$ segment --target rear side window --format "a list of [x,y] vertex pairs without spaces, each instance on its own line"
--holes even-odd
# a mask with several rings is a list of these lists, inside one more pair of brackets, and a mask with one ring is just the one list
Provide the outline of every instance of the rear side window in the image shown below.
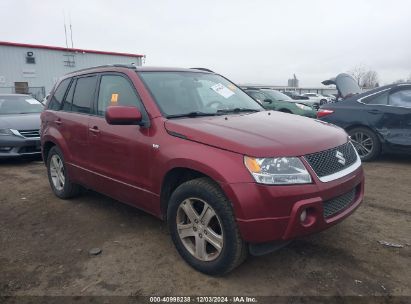
[[90,76],[86,77],[78,78],[75,88],[71,110],[74,112],[89,114],[91,111],[91,106],[93,102],[94,98],[94,94],[97,81],[97,76]]
[[406,90],[395,91],[397,92],[391,94],[389,97],[389,104],[393,106],[411,108],[411,89],[404,89]]
[[98,104],[97,108],[98,114],[104,116],[105,111],[108,106],[114,106],[118,105],[123,106],[133,106],[138,108],[142,113],[142,105],[140,100],[129,81],[125,78],[119,75],[103,75],[101,78],[99,93],[98,98]]
[[373,105],[387,105],[388,99],[388,92],[383,92],[382,94],[378,94],[367,97],[362,100],[361,101],[366,104]]
[[48,109],[57,111],[61,109],[62,102],[67,89],[70,83],[71,79],[72,78],[68,78],[68,79],[63,80],[59,85],[55,91],[48,105]]

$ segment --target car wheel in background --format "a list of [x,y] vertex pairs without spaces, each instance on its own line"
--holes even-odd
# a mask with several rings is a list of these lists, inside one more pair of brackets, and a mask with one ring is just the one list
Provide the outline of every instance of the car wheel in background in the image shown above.
[[248,249],[245,243],[240,236],[231,205],[224,194],[214,182],[207,178],[198,178],[184,183],[177,188],[171,196],[168,207],[167,218],[169,227],[173,241],[179,253],[188,264],[197,270],[210,275],[220,275],[229,272],[244,261],[248,253]]
[[58,147],[54,146],[54,147],[50,149],[47,159],[47,170],[49,182],[51,187],[53,191],[56,196],[62,199],[67,199],[76,196],[79,192],[80,188],[78,185],[71,182],[67,174],[66,167],[62,153]]
[[349,134],[354,145],[362,161],[370,161],[378,157],[381,151],[381,144],[377,136],[374,132],[367,128],[360,127],[349,130],[348,134]]

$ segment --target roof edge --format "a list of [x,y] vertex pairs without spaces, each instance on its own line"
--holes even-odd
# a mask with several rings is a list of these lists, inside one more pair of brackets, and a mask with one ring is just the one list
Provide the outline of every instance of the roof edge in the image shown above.
[[71,48],[60,47],[44,45],[31,44],[19,43],[12,42],[0,41],[0,46],[7,46],[22,47],[39,49],[43,49],[59,51],[69,52],[88,53],[106,55],[113,55],[129,57],[145,57],[145,55],[118,52],[114,52],[102,51],[85,49]]

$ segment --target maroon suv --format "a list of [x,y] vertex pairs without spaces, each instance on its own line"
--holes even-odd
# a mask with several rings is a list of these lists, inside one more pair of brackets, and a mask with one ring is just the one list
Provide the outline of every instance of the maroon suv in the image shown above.
[[261,106],[226,78],[207,70],[197,69],[154,68],[114,65],[93,68],[66,75],[57,83],[41,116],[41,134],[42,150],[52,191],[60,198],[66,199],[78,194],[80,186],[97,191],[167,220],[173,241],[180,255],[194,268],[207,274],[220,274],[228,272],[241,263],[249,252],[256,255],[266,253],[297,237],[321,231],[344,219],[356,209],[363,199],[364,177],[360,159],[344,130],[323,122],[294,115],[264,110]]

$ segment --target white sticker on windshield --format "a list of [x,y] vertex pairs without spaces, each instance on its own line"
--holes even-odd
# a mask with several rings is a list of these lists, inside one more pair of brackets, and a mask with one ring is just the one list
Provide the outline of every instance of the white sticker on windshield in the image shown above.
[[227,87],[220,83],[217,84],[212,86],[211,89],[217,93],[225,98],[228,98],[235,94],[234,93],[234,92],[227,88]]
[[26,103],[27,102],[30,104],[42,104],[40,102],[35,99],[26,99]]

